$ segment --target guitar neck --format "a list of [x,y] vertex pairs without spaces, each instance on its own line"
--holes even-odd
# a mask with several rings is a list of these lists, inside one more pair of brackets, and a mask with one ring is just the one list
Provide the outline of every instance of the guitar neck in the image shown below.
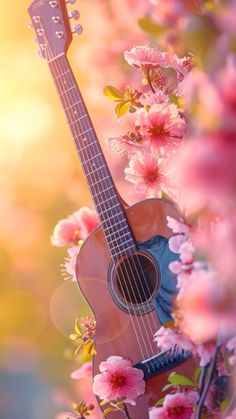
[[123,208],[106,162],[100,145],[89,115],[71,68],[67,58],[64,54],[48,63],[55,83],[71,130],[75,145],[85,177],[87,181],[96,210],[101,222],[111,255],[114,260],[118,259],[130,250],[133,251],[137,248]]

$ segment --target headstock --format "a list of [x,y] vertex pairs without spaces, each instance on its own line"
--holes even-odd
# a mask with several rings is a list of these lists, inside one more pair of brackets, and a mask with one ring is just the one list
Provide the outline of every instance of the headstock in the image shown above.
[[36,34],[36,42],[38,42],[40,47],[39,54],[49,62],[55,58],[66,53],[72,40],[72,33],[80,34],[83,30],[81,24],[74,25],[73,32],[70,25],[69,19],[73,19],[77,20],[80,16],[78,10],[73,10],[68,14],[66,3],[74,4],[77,0],[34,0],[28,9],[31,18],[32,24]]

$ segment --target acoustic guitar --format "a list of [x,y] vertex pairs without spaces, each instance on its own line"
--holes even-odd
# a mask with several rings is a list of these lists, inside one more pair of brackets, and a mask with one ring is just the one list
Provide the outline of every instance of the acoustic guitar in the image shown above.
[[[96,335],[94,344],[97,353],[93,358],[93,375],[99,373],[99,364],[112,355],[122,356],[132,361],[133,366],[143,370],[146,383],[146,393],[139,397],[135,406],[129,405],[129,414],[134,419],[148,419],[148,408],[163,396],[162,389],[171,370],[188,375],[192,372],[191,354],[175,347],[160,354],[152,337],[162,324],[171,321],[172,302],[176,291],[176,279],[168,269],[168,265],[175,257],[168,248],[168,239],[172,234],[167,225],[166,219],[168,215],[177,219],[181,216],[173,203],[159,199],[148,199],[128,207],[119,196],[110,173],[89,115],[66,55],[67,51],[72,39],[72,35],[66,3],[75,4],[75,0],[36,0],[29,6],[29,12],[38,40],[42,57],[47,61],[71,130],[75,145],[92,198],[101,223],[100,227],[93,231],[81,247],[77,262],[77,278],[80,289],[91,308],[96,319]],[[116,411],[110,414],[111,419],[123,419],[123,412]],[[74,32],[81,33],[83,28],[78,23],[74,28]],[[79,18],[78,11],[71,11],[71,17]]]

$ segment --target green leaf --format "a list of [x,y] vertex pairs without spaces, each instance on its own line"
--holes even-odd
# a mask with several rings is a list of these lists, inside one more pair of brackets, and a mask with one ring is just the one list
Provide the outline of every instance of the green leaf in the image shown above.
[[129,110],[131,105],[129,101],[123,101],[119,103],[118,103],[115,108],[115,112],[116,112],[118,118],[119,118],[126,114]]
[[229,405],[229,400],[226,399],[222,401],[220,405],[220,410],[221,412],[225,412]]
[[165,398],[164,397],[160,399],[155,403],[155,405],[156,407],[161,406],[162,406]]
[[76,332],[78,336],[82,336],[82,331],[81,327],[79,323],[79,321],[80,320],[76,319],[75,326],[75,332]]
[[199,382],[198,381],[200,374],[202,370],[202,369],[201,367],[197,367],[194,373],[194,376],[193,381],[195,385]]
[[169,384],[171,383],[167,384],[163,387],[162,392],[164,392],[173,386],[173,384]]
[[141,18],[138,20],[138,24],[139,26],[143,31],[148,33],[152,35],[156,35],[158,36],[163,34],[166,32],[166,28],[159,25],[154,22],[153,20],[146,16],[146,17]]
[[116,88],[112,86],[105,86],[103,90],[104,95],[110,99],[115,101],[119,101],[123,99],[123,95],[121,91]]
[[69,335],[69,339],[73,341],[74,341],[80,338],[80,335],[79,337],[77,333],[73,333]]
[[194,386],[194,383],[190,379],[183,375],[177,374],[175,372],[171,374],[170,374],[168,378],[168,381],[173,384],[187,386]]

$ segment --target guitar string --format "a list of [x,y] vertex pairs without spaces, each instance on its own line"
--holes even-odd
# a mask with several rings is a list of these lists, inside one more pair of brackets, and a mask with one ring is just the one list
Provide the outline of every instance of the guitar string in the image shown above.
[[[153,337],[153,331],[150,324],[149,325],[149,329],[152,334]],[[134,266],[139,277],[139,272],[137,271],[137,267],[135,263],[134,262]],[[141,281],[140,281],[143,292],[145,295],[145,292]],[[156,327],[155,321],[154,323],[155,327],[155,332],[157,329],[157,325]],[[142,273],[143,274],[143,273],[141,265],[140,266],[140,270]],[[84,132],[85,128],[89,128],[85,126],[86,127],[82,127],[82,128]],[[131,253],[131,259],[133,259],[133,255]],[[138,262],[139,262],[138,256],[137,258]],[[131,271],[133,271],[131,267],[130,265]],[[146,279],[143,275],[145,281],[146,281]],[[152,315],[155,314],[153,311]],[[75,80],[73,79],[72,81],[74,82]],[[139,291],[139,287],[137,290]],[[155,320],[152,318],[153,321]],[[94,153],[91,154],[94,155]],[[154,355],[156,353],[155,351]],[[140,292],[139,295],[140,297]],[[86,154],[88,154],[87,152]],[[91,147],[92,149],[92,146]],[[137,300],[136,301],[137,303]]]
[[[86,127],[81,127],[83,126],[79,127],[83,129],[84,132],[84,128],[89,128],[85,126]],[[85,154],[88,156],[88,153]],[[75,98],[76,100],[77,102],[77,98]],[[130,299],[130,295],[129,293],[129,297]],[[90,140],[92,139],[90,138],[89,138]],[[81,108],[80,111],[81,113]],[[136,269],[136,264],[135,267]],[[157,329],[156,327],[155,330]],[[152,334],[153,336],[153,331]],[[79,120],[78,122],[80,122]],[[74,80],[73,81],[74,83]],[[72,90],[73,90],[73,89],[72,88]],[[71,115],[70,114],[70,116],[71,116]],[[80,123],[80,125],[81,125],[81,124]],[[87,160],[88,160],[88,159],[87,158]],[[132,257],[132,256],[131,255],[131,257]],[[123,276],[123,275],[122,274],[122,276]],[[126,302],[127,302],[127,301],[126,300]],[[151,348],[152,350],[152,347]]]
[[[79,120],[78,123],[80,123],[80,131],[85,131],[86,126],[84,128],[81,124]],[[85,151],[86,156],[86,160],[88,160],[88,157],[91,157],[90,153],[86,152]],[[129,309],[129,306],[127,306],[129,313],[129,314],[132,319],[132,316]],[[122,291],[124,294],[124,289],[121,282]],[[127,287],[129,298],[131,297],[129,291]],[[148,355],[149,353],[146,345],[146,351]],[[91,141],[94,138],[89,138],[87,139]],[[76,96],[73,100],[73,101],[78,99]],[[128,277],[128,271],[127,273],[126,266],[125,269]],[[100,193],[102,192],[101,187],[99,191]],[[117,198],[112,196],[109,198],[115,198],[113,199]],[[126,250],[126,255],[127,253],[127,249],[123,249],[121,250]],[[144,324],[143,322],[144,330],[146,331],[145,328]],[[80,145],[76,144],[78,148],[80,147],[78,146]],[[123,278],[124,280],[123,271],[122,273]],[[130,253],[130,254],[132,258],[132,253]],[[103,203],[106,204],[105,200]],[[130,282],[131,287],[132,289],[132,285]],[[141,333],[141,330],[139,326],[140,331]],[[80,111],[82,114],[81,110],[80,108]],[[83,159],[82,157],[82,161],[83,163]],[[86,176],[86,172],[85,170],[85,174]],[[95,178],[96,180],[96,176],[95,174]],[[136,299],[136,303],[138,303],[137,301]],[[83,150],[82,153],[84,154]],[[89,146],[88,149],[90,148]],[[86,150],[88,151],[87,148]],[[141,320],[143,321],[143,319]],[[155,354],[154,352],[153,354]],[[91,147],[92,149],[92,146]],[[120,248],[120,245],[119,246]],[[152,350],[152,347],[151,348]]]
[[[53,56],[52,56],[48,58],[53,58]],[[82,111],[80,110],[79,108],[80,112]],[[91,140],[90,137],[89,140]],[[81,127],[83,128],[82,125]],[[90,148],[89,146],[88,148]],[[58,82],[59,84],[59,81]],[[73,90],[73,89],[72,88],[72,90]],[[63,94],[63,93],[62,92],[62,94]],[[80,121],[79,122],[80,124]],[[70,123],[69,124],[70,126]],[[77,145],[77,144],[76,143],[76,145]],[[87,153],[86,152],[86,154],[87,154]],[[99,156],[100,158],[100,155]],[[119,247],[119,246],[118,245],[118,247]],[[127,249],[126,248],[126,250],[127,250]],[[136,265],[135,266],[136,268]],[[122,288],[123,288],[123,287],[122,286]],[[132,316],[131,315],[131,317],[132,317]]]

